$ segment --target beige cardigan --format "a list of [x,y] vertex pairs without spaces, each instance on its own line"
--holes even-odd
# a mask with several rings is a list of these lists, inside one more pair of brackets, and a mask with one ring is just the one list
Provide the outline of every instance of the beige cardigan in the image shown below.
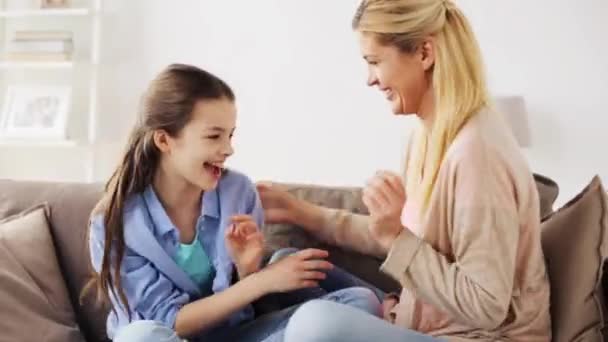
[[[423,232],[422,240],[406,228],[398,237],[388,255],[382,252],[368,232],[368,217],[338,210],[324,209],[324,228],[319,230],[318,238],[329,243],[386,259],[381,270],[399,281],[403,288],[398,306],[393,310],[395,324],[452,341],[480,340],[485,341],[509,340],[514,341],[551,341],[549,305],[550,289],[541,247],[538,195],[532,174],[513,137],[499,115],[491,111],[483,111],[471,119],[463,128],[447,151],[428,209],[419,221]],[[421,305],[426,305],[425,314],[434,317],[419,317]]]

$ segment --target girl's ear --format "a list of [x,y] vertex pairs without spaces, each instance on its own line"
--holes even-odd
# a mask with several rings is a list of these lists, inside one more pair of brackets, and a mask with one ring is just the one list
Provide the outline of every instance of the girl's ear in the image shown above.
[[162,152],[169,152],[171,149],[171,138],[169,134],[165,131],[163,130],[155,130],[153,133],[153,140],[156,147]]

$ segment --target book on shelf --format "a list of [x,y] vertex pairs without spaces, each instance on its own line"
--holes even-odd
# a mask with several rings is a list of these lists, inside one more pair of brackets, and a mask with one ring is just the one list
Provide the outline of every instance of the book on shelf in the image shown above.
[[60,40],[38,41],[31,40],[29,41],[11,41],[8,45],[6,50],[10,52],[29,53],[36,52],[40,52],[65,53],[71,53],[73,49],[73,44],[71,40]]
[[16,62],[47,62],[70,61],[74,48],[72,33],[68,31],[16,31],[13,38],[7,45],[5,56],[5,60]]
[[73,40],[73,35],[71,31],[55,30],[20,30],[14,32],[14,41],[47,41],[68,40]]
[[71,61],[71,54],[63,53],[50,53],[30,52],[32,53],[24,52],[7,52],[5,58],[6,61],[15,62],[64,62]]

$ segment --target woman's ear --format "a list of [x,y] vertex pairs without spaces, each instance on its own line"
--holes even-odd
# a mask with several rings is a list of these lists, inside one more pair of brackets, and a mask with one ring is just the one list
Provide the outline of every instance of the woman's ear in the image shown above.
[[421,61],[424,71],[429,71],[434,66],[435,60],[435,41],[430,37],[425,39],[420,46],[420,51]]
[[162,152],[170,152],[171,148],[171,138],[169,134],[165,131],[163,130],[155,130],[153,133],[153,140],[156,147]]

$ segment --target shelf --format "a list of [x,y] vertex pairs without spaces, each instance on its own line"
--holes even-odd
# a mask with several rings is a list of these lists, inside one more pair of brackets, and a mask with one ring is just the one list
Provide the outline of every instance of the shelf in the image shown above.
[[0,138],[0,147],[77,147],[78,143],[73,140],[38,140],[18,139]]
[[70,61],[46,62],[29,62],[7,61],[0,61],[0,69],[70,69],[74,67],[74,62]]
[[0,11],[0,18],[25,18],[30,17],[53,16],[85,16],[90,14],[90,10],[86,8],[68,8],[66,9],[44,9],[22,10],[4,10]]

